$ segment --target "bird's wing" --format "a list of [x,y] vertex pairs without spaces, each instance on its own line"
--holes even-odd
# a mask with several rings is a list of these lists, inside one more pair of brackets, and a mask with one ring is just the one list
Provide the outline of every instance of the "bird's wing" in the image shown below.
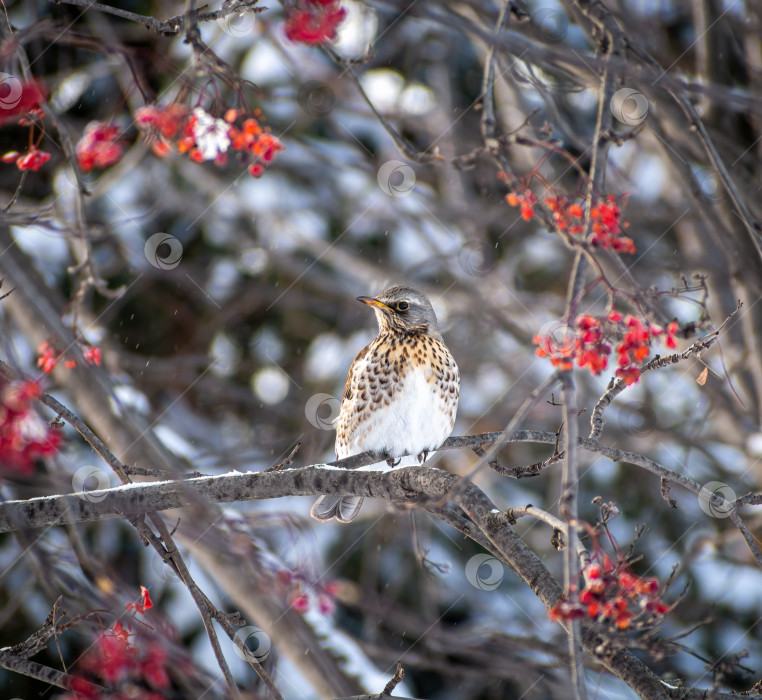
[[342,395],[342,403],[347,400],[351,399],[352,395],[352,381],[355,368],[358,362],[363,359],[368,352],[371,344],[368,344],[357,353],[349,369],[344,389]]
[[351,455],[350,438],[354,431],[353,426],[356,420],[355,402],[355,395],[358,384],[358,375],[366,364],[364,360],[370,349],[371,343],[360,350],[349,368],[340,406],[339,414],[336,420],[336,434],[335,447],[337,458],[341,459]]

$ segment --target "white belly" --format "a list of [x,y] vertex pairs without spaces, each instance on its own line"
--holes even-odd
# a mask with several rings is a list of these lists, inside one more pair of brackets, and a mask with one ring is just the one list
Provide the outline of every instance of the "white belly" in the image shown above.
[[386,454],[395,459],[407,454],[415,455],[438,448],[450,434],[454,426],[457,400],[443,395],[435,382],[429,382],[422,367],[413,367],[406,375],[406,379],[393,395],[388,405],[382,403],[375,406],[368,419],[354,426],[348,445],[341,446],[337,444],[337,456],[341,458],[365,451],[371,451],[381,454]]

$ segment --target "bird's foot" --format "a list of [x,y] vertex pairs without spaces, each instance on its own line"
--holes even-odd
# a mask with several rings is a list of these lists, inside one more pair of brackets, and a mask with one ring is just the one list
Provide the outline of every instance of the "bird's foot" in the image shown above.
[[386,461],[388,466],[393,468],[399,465],[401,461],[401,458],[396,459],[396,460],[387,453],[384,453],[384,457]]
[[418,454],[417,458],[420,464],[424,464],[427,459],[429,454],[429,450],[426,450]]

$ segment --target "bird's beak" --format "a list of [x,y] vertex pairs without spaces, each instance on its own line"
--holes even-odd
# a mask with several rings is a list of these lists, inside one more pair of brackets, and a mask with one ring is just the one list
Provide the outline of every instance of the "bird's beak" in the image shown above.
[[369,306],[381,309],[387,311],[392,311],[393,309],[387,305],[380,301],[374,298],[365,296],[361,296],[356,299]]

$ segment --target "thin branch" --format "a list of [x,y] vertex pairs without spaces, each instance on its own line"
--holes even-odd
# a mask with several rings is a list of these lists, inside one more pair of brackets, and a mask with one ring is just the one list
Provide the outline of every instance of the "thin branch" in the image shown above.
[[[564,588],[571,603],[575,603],[578,598],[579,563],[576,555],[579,544],[579,539],[577,533],[579,480],[578,465],[578,435],[576,390],[572,370],[561,373],[562,386],[564,425],[564,452],[562,484],[562,493],[560,503],[560,510],[567,527],[566,531],[568,544],[564,551]],[[572,620],[567,626],[571,672],[575,700],[585,700],[588,696],[585,681],[581,650],[581,628],[579,620]],[[574,284],[571,280],[570,292]]]
[[[184,28],[188,19],[188,13],[176,16],[164,21],[158,20],[153,17],[143,15],[89,0],[53,0],[57,4],[64,4],[96,10],[141,24],[151,31],[168,36],[178,35]],[[208,12],[199,12],[194,10],[190,15],[192,23],[214,21],[225,18],[232,14],[259,13],[268,9],[263,7],[256,7],[258,0],[241,0],[228,4],[223,2],[223,7],[219,10]]]
[[[536,476],[549,467],[560,462],[564,456],[564,452],[560,447],[560,442],[563,429],[563,423],[556,434],[557,439],[554,448],[553,454],[546,459],[534,464],[511,467],[506,467],[501,464],[497,458],[491,459],[488,463],[491,469],[501,475],[517,479],[526,478]],[[472,448],[474,453],[483,458],[488,453],[480,446]]]
[[762,552],[756,539],[751,533],[747,527],[742,521],[736,507],[730,514],[730,518],[741,533],[758,565],[762,568]]
[[[664,356],[657,356],[640,366],[641,375],[649,371],[658,369],[675,364],[689,358],[694,355],[698,356],[702,351],[710,347],[719,336],[720,328],[712,333],[697,340],[688,348],[682,352]],[[587,439],[598,440],[602,433],[605,423],[603,416],[604,411],[619,394],[627,388],[626,382],[620,378],[613,377],[608,384],[606,392],[600,397],[591,414],[591,431]],[[727,317],[731,317],[741,308],[739,307]]]
[[[125,466],[106,446],[80,418],[48,393],[41,395],[39,400],[67,422],[80,434],[91,447],[114,471],[123,484],[131,482]],[[17,373],[5,362],[0,359],[0,375],[4,376],[9,382],[15,382],[19,380]]]
[[[464,476],[464,483],[473,479],[476,474],[487,464],[494,469],[497,456],[505,443],[510,441],[509,437],[515,429],[524,419],[540,397],[550,391],[560,380],[558,373],[554,373],[532,391],[512,417],[504,431],[487,434],[495,436],[494,441],[487,443],[470,439],[474,436],[451,437],[447,439],[440,449],[450,449],[460,447],[469,447],[473,449],[482,447],[486,444],[492,445],[488,451],[482,451],[480,459],[470,472]],[[337,462],[335,466],[344,466]]]
[[287,456],[280,462],[264,470],[266,472],[277,471],[291,465],[295,456],[297,452],[301,446],[301,442],[297,442]]
[[[568,548],[569,538],[569,525],[550,513],[531,504],[526,505],[528,506],[510,508],[505,513],[511,523],[522,517],[532,517],[540,521],[545,523],[557,531],[563,534],[564,538],[563,546]],[[576,554],[583,565],[589,558],[589,554],[587,550],[577,537],[576,546]]]
[[[196,603],[218,663],[234,698],[240,698],[240,693],[220,647],[211,619],[211,612],[217,612],[193,580],[173,540],[162,519],[157,514],[145,509],[134,515],[144,515],[149,513],[152,521],[162,535],[160,542],[140,517],[130,521],[144,540],[152,544],[164,561],[169,565],[170,559],[177,574],[185,584]],[[48,394],[43,394],[40,398],[41,402],[53,410],[77,430],[93,449],[114,471],[123,483],[129,485],[131,481],[126,468],[121,462],[89,428],[81,419],[54,398]],[[269,675],[261,666],[257,660],[248,655],[247,658],[276,700],[283,700]],[[16,381],[17,375],[8,364],[0,360],[0,374],[10,381]],[[233,629],[229,636],[235,642]],[[297,451],[295,447],[291,456]]]
[[443,160],[436,147],[433,153],[421,152],[414,148],[399,132],[378,110],[363,87],[359,78],[349,63],[342,61],[338,55],[331,51],[328,47],[323,47],[352,79],[361,96],[381,125],[391,137],[399,150],[410,160],[416,163],[425,164]]

